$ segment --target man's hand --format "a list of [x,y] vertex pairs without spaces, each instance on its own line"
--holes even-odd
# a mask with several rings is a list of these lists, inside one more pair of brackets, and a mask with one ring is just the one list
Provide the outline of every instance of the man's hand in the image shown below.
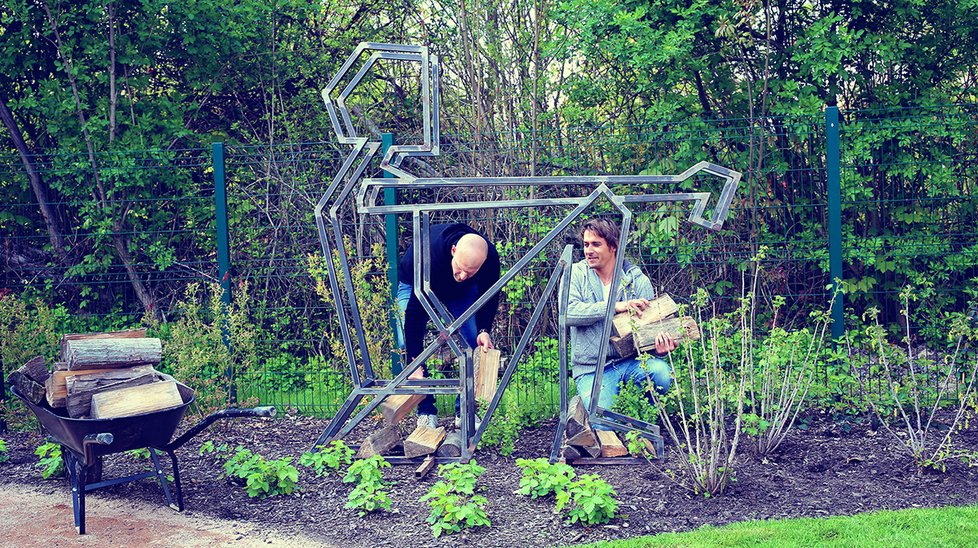
[[657,353],[661,356],[669,353],[677,347],[677,342],[672,334],[663,332],[657,335],[655,348]]
[[487,352],[490,348],[491,349],[495,348],[491,340],[489,333],[483,332],[478,335],[477,340],[477,346],[481,347],[483,353]]
[[635,316],[641,318],[643,311],[649,307],[651,303],[648,299],[640,298],[636,299],[632,299],[622,302],[617,302],[615,306],[615,313],[631,312],[635,314]]

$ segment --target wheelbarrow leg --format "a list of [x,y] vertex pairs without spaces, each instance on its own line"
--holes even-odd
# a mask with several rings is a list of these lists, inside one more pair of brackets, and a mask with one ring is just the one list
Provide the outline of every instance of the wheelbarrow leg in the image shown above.
[[173,482],[174,492],[175,490],[176,504],[175,509],[181,513],[184,509],[184,504],[180,477],[177,457],[174,450],[164,450],[169,456],[172,462]]
[[79,458],[62,445],[62,454],[66,467],[66,472],[71,489],[74,520],[75,527],[78,534],[85,534],[85,478],[87,471]]
[[167,479],[156,451],[154,448],[148,448],[154,467],[156,475],[160,483],[169,506],[178,511],[182,511],[182,498],[180,495],[177,464],[175,455],[170,453],[171,460],[173,465],[174,485],[174,489],[176,492],[179,503],[175,502],[174,498],[170,491]]

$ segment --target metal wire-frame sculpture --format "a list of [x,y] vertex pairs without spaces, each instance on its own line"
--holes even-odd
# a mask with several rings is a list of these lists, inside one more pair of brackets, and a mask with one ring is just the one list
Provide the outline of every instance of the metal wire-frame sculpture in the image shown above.
[[[604,176],[419,178],[400,168],[404,157],[439,155],[438,102],[438,60],[426,47],[365,42],[359,45],[322,92],[328,113],[339,142],[353,147],[314,210],[332,292],[337,302],[339,322],[354,389],[316,442],[314,448],[346,435],[379,406],[384,398],[391,395],[458,394],[460,401],[461,456],[436,458],[437,462],[469,461],[507,387],[561,278],[558,323],[560,419],[550,456],[551,463],[558,458],[568,414],[568,381],[566,306],[568,300],[572,246],[566,246],[499,381],[497,391],[485,411],[482,422],[477,427],[474,388],[473,348],[460,336],[458,329],[569,227],[600,200],[606,200],[621,214],[620,241],[626,243],[632,215],[626,204],[689,201],[694,203],[688,221],[710,229],[719,229],[727,214],[742,173],[702,161],[678,175]],[[354,204],[357,215],[410,215],[415,268],[413,284],[415,294],[436,328],[438,337],[392,379],[378,379],[371,363],[350,269],[350,259],[343,243],[343,227],[337,213],[359,184]],[[430,287],[430,242],[427,236],[433,212],[533,208],[549,206],[570,207],[570,211],[460,316],[454,318]],[[362,178],[380,148],[380,143],[358,136],[345,101],[378,60],[420,62],[423,135],[422,144],[390,146],[379,167],[395,178]],[[489,186],[582,188],[591,191],[584,196],[391,205],[377,203],[383,189],[421,189],[476,188]],[[711,192],[680,192],[616,195],[610,185],[676,185],[700,173],[710,174],[725,181],[710,218],[703,217]],[[663,442],[658,426],[597,407],[603,368],[597,367],[588,413],[592,423],[620,430],[637,430],[652,442],[661,457]],[[407,378],[444,344],[460,362],[458,379]],[[615,302],[609,298],[598,364],[606,361]],[[369,51],[369,56],[334,100],[333,94],[357,61]],[[618,287],[625,253],[618,253],[611,287]],[[420,461],[397,456],[387,458],[392,463]],[[372,399],[354,415],[357,405],[369,395]],[[335,267],[332,257],[338,257],[340,269]],[[361,378],[358,364],[364,368]]]

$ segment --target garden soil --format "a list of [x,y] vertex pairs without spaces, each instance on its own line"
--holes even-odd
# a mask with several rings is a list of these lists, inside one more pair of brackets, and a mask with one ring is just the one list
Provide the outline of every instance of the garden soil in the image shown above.
[[[736,462],[736,480],[723,496],[708,498],[685,491],[661,472],[677,468],[672,456],[653,465],[580,466],[577,473],[597,473],[616,488],[621,505],[618,517],[606,526],[566,525],[554,511],[554,499],[532,499],[518,495],[520,472],[515,459],[548,456],[556,423],[551,421],[521,433],[514,454],[504,457],[493,449],[479,451],[475,459],[487,469],[478,484],[489,502],[490,527],[453,535],[447,542],[456,545],[491,546],[552,546],[692,529],[747,520],[845,515],[874,510],[974,504],[978,501],[978,470],[952,461],[945,472],[918,473],[901,440],[855,419],[837,420],[824,416],[807,416],[774,455],[760,460],[744,442]],[[88,545],[144,545],[191,546],[250,545],[399,546],[424,546],[436,544],[427,521],[428,505],[417,502],[438,478],[434,473],[416,480],[413,466],[395,466],[385,472],[393,504],[391,511],[358,517],[355,511],[343,508],[352,487],[334,475],[323,479],[300,466],[300,490],[292,495],[253,501],[239,485],[224,477],[221,464],[211,456],[199,456],[197,449],[205,441],[246,447],[269,458],[298,455],[309,449],[328,421],[292,415],[273,420],[248,419],[219,423],[179,450],[187,511],[179,515],[165,506],[159,485],[148,480],[106,488],[88,496]],[[43,440],[37,433],[15,433],[4,436],[10,447],[10,461],[0,465],[0,545],[22,532],[27,543],[66,547],[79,542],[72,525],[70,496],[64,480],[41,480],[32,450]],[[134,472],[146,467],[146,462],[124,454],[106,457],[105,478]],[[978,434],[971,429],[958,434],[963,447],[978,451]],[[357,442],[372,426],[363,424],[350,437]]]

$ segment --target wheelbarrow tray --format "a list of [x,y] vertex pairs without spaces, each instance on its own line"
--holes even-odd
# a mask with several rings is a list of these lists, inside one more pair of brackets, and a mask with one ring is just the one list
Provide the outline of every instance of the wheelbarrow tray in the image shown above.
[[149,447],[161,448],[168,445],[187,409],[195,400],[195,391],[177,381],[178,390],[184,403],[176,407],[132,416],[106,419],[83,419],[66,416],[67,411],[63,409],[53,409],[45,402],[35,404],[24,398],[14,390],[14,394],[27,404],[50,435],[60,443],[80,455],[85,455],[84,440],[86,436],[108,433],[113,435],[114,441],[109,445],[90,445],[89,449],[94,457],[123,452],[128,450]]

